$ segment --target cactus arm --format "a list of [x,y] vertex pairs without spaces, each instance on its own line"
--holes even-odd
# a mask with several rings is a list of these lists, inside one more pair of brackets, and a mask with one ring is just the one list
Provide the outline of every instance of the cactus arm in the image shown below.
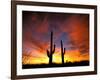
[[55,51],[55,46],[54,44],[54,48],[52,52],[53,54]]
[[64,49],[64,55],[65,53],[65,47]]

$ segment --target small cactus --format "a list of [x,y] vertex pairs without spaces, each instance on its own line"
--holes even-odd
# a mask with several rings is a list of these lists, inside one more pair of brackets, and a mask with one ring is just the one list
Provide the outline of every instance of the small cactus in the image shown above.
[[61,39],[61,52],[62,64],[64,64],[64,60],[65,48],[63,48],[63,43]]

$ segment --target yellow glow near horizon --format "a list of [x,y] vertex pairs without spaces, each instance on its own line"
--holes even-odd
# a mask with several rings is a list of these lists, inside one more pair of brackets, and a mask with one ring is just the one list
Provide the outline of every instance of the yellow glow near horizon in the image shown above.
[[[34,57],[28,57],[26,56],[27,58],[25,59],[25,58],[23,58],[23,64],[48,64],[49,63],[49,58],[48,57],[45,57],[45,58],[34,58]],[[60,55],[57,55],[58,56],[54,55],[52,61],[53,61],[53,63],[62,63],[62,60]],[[68,59],[67,57],[64,58],[64,62],[66,62],[66,61],[70,61],[71,59]],[[25,57],[25,56],[24,56]]]
[[[64,56],[64,60],[65,64],[67,62],[73,62],[78,61],[79,62],[83,60],[89,60],[89,54],[85,54],[85,55],[80,54],[80,52],[76,50],[77,51],[67,51]],[[22,59],[23,64],[48,64],[49,63],[49,59],[47,55],[43,55],[45,56],[39,57],[25,56],[23,56],[23,61]],[[54,63],[58,63],[58,64],[62,63],[62,61],[61,54],[56,52],[56,53],[53,54],[52,62]],[[40,55],[41,55],[41,54],[40,53]]]

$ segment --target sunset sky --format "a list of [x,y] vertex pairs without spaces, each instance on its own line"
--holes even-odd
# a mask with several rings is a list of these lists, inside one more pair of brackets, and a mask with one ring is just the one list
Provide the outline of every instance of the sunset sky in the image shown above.
[[23,26],[23,39],[22,46],[23,44],[22,52],[23,56],[22,60],[23,64],[37,64],[48,63],[49,59],[46,52],[48,48],[49,50],[50,48],[50,32],[53,31],[53,39],[54,43],[52,43],[56,45],[56,50],[53,56],[53,62],[57,63],[61,63],[61,46],[60,42],[62,39],[64,47],[66,48],[65,59],[64,61],[67,62],[71,61],[72,62],[85,60],[89,60],[89,15],[87,14],[82,14],[62,13],[58,13],[42,12],[38,12],[24,11],[22,12],[23,18],[22,16]]

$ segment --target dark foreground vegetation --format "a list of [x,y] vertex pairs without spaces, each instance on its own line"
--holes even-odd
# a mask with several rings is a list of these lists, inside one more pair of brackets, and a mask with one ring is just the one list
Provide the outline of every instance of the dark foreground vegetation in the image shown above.
[[53,64],[28,64],[22,65],[23,70],[24,69],[37,68],[42,68],[55,67],[67,67],[80,66],[89,66],[89,61],[82,61],[80,62],[72,62],[74,63],[70,62],[67,62],[63,64],[51,63]]

